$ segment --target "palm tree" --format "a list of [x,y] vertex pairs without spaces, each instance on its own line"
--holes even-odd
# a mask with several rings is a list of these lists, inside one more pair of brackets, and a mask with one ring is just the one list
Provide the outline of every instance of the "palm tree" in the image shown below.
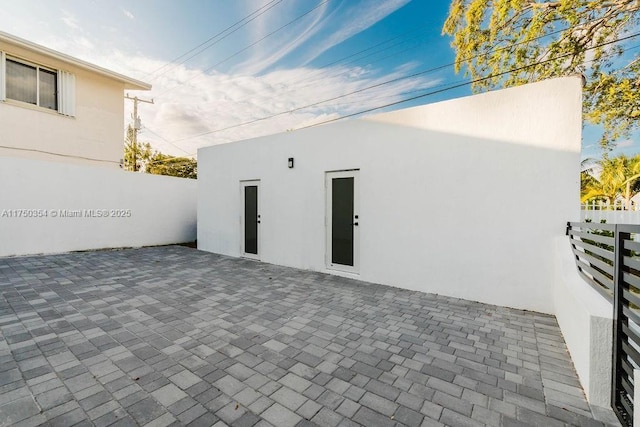
[[625,208],[629,210],[631,198],[640,191],[639,185],[640,171],[640,155],[631,158],[622,155],[612,158],[605,156],[594,165],[585,169],[585,162],[583,162],[583,171],[581,174],[581,201],[584,202],[594,199],[606,199],[611,207],[619,196],[625,200]]
[[584,198],[591,189],[596,187],[598,182],[597,178],[594,175],[594,168],[597,164],[597,161],[595,161],[591,158],[587,158],[581,161],[580,183],[581,185],[581,201],[584,202]]

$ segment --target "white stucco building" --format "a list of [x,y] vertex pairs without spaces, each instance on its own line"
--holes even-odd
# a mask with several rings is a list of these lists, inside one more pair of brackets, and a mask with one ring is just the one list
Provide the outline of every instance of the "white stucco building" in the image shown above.
[[366,281],[556,315],[590,404],[609,407],[610,391],[612,306],[578,276],[565,229],[566,222],[580,219],[579,187],[582,119],[582,78],[576,76],[548,80],[523,86],[286,133],[199,149],[198,154],[198,249],[226,255],[350,277]]
[[[565,221],[579,217],[579,167],[581,136],[581,79],[570,77],[377,115],[363,119],[340,122],[303,130],[199,149],[198,248],[232,256],[245,256],[271,263],[353,277],[362,280],[537,311],[552,313],[553,238],[564,234]],[[288,158],[293,158],[293,168],[288,168]]]
[[0,32],[0,130],[0,156],[19,157],[118,168],[123,157],[124,105],[123,95],[125,90],[150,90],[150,85],[8,34]]

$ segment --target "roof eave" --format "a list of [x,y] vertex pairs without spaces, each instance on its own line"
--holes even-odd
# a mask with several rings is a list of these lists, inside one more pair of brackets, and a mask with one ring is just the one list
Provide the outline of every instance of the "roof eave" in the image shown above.
[[0,40],[31,51],[48,56],[75,66],[124,83],[124,89],[129,90],[149,90],[153,87],[151,84],[126,76],[68,55],[48,48],[9,34],[4,32],[0,31]]

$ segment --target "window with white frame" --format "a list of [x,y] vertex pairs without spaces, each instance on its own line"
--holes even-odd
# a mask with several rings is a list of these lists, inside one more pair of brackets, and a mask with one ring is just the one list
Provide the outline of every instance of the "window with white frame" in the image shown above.
[[53,110],[65,115],[75,116],[75,76],[71,73],[42,66],[7,55],[0,51],[0,102],[8,99],[26,103]]
[[53,110],[57,110],[57,72],[42,67],[21,62],[7,57],[6,62],[6,98],[13,99]]

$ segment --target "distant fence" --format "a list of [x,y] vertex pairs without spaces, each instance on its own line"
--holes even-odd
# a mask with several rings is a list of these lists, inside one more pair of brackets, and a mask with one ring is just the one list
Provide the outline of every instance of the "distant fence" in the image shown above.
[[624,200],[617,200],[612,203],[600,201],[592,201],[581,204],[581,210],[596,211],[608,210],[623,211],[623,210],[630,211],[640,211],[640,204],[632,200],[627,204]]
[[622,209],[622,204],[611,205],[608,210],[606,205],[601,205],[602,209],[592,209],[599,206],[593,204],[581,206],[580,220],[584,222],[588,220],[595,223],[605,222],[609,224],[617,223],[624,224],[640,224],[640,207],[635,203],[631,205],[632,209],[628,210]]
[[5,256],[63,252],[79,250],[156,245],[187,242],[196,240],[197,212],[197,181],[193,180],[103,168],[18,158],[0,157],[0,256]]
[[627,426],[633,425],[635,385],[635,371],[640,369],[640,242],[636,241],[640,233],[640,225],[579,223],[570,222],[566,226],[578,271],[582,278],[612,303],[614,324],[613,341],[612,406],[621,423]]

